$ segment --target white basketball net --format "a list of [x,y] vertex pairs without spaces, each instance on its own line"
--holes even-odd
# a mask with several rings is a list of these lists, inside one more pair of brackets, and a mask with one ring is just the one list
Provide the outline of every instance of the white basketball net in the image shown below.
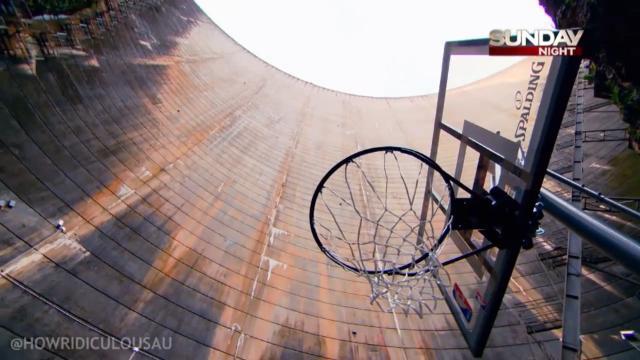
[[[406,314],[413,311],[421,317],[425,311],[433,312],[438,300],[442,299],[438,284],[449,285],[448,276],[437,257],[442,247],[437,241],[444,229],[451,225],[446,215],[451,200],[444,181],[438,172],[434,171],[432,184],[427,188],[427,174],[429,165],[405,153],[380,151],[368,154],[356,158],[350,163],[337,170],[325,184],[316,204],[314,217],[317,234],[328,251],[336,258],[351,266],[360,275],[366,277],[371,287],[371,303],[376,302],[385,312],[400,310]],[[400,267],[406,264],[412,264],[400,275],[384,275],[383,271]],[[426,205],[423,210],[425,189],[434,196],[426,196]],[[429,254],[423,261],[415,262],[424,254]],[[422,239],[418,240],[421,227],[424,229]],[[416,276],[406,276],[409,271]],[[425,210],[423,222],[420,216]]]

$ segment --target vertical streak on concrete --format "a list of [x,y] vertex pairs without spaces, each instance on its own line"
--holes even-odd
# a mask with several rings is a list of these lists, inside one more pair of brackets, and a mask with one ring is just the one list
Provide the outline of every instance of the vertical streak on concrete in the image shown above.
[[[278,217],[278,211],[280,206],[280,202],[284,193],[292,161],[295,155],[305,121],[305,116],[302,116],[301,120],[297,123],[292,142],[288,150],[281,167],[281,177],[277,184],[277,189],[273,198],[271,210],[267,218],[267,225],[263,241],[264,245],[258,263],[258,268],[252,286],[246,314],[242,322],[242,326],[238,325],[242,330],[250,326],[247,320],[250,314],[257,313],[249,309],[254,306],[259,306],[256,301],[255,294],[258,284],[258,280],[262,272],[262,266],[263,262],[268,261],[268,277],[271,277],[272,264],[272,260],[266,256],[268,247],[273,244],[274,238],[278,235],[284,232],[276,227],[276,221]],[[241,332],[236,342],[234,354],[234,359],[238,357],[241,352],[245,337],[249,337],[245,332]],[[303,104],[302,111],[304,113],[308,106],[308,98]],[[287,264],[283,264],[285,269]],[[231,333],[231,338],[233,337],[233,333]]]
[[[582,239],[573,232],[569,232],[567,244],[567,261],[565,283],[565,293],[563,315],[562,346],[561,359],[580,359],[581,347],[580,333],[581,307],[581,269]],[[582,143],[583,135],[584,79],[585,73],[584,66],[581,66],[578,76],[575,95],[575,123],[573,167],[573,180],[578,183],[582,183],[583,167],[582,169],[583,153]],[[581,206],[581,193],[572,189],[571,200],[573,205],[577,207]]]

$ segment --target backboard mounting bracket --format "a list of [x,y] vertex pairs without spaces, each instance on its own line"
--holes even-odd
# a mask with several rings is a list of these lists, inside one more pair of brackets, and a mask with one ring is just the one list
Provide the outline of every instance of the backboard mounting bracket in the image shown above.
[[521,246],[526,249],[531,247],[533,237],[543,215],[540,207],[535,207],[531,215],[520,214],[520,204],[499,187],[495,186],[486,194],[463,198],[453,198],[452,203],[452,230],[478,230],[491,243],[501,249],[508,247]]

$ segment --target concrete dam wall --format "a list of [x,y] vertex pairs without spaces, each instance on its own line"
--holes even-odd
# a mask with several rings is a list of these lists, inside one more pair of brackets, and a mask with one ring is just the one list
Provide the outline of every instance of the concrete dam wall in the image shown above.
[[[131,349],[103,350],[49,348],[15,351],[8,346],[14,337],[98,337],[117,341],[137,337],[170,339],[171,345],[136,352],[136,358],[277,358],[378,359],[467,358],[472,357],[446,305],[421,318],[413,314],[393,316],[370,304],[368,282],[332,264],[316,247],[308,226],[309,202],[318,181],[329,167],[350,153],[372,146],[400,145],[426,152],[430,145],[436,97],[432,95],[389,99],[357,96],[325,89],[295,78],[258,59],[219,29],[193,2],[176,0],[131,15],[103,36],[84,43],[82,48],[60,48],[56,56],[18,63],[6,60],[0,72],[0,199],[16,200],[15,208],[0,210],[0,358],[91,358],[126,359],[135,354]],[[560,347],[558,327],[531,332],[531,322],[544,325],[559,318],[562,279],[550,279],[538,257],[546,241],[521,255],[513,280],[485,352],[485,358],[544,358],[557,356]],[[620,326],[639,324],[638,286],[600,273],[587,273],[584,304],[591,321],[583,325],[583,356],[595,358],[607,355],[632,356],[631,350],[615,338]]]

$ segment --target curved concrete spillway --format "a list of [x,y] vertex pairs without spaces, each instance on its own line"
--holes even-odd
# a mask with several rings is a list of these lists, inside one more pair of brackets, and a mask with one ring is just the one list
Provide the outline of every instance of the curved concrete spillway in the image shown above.
[[[436,96],[387,99],[355,96],[323,89],[287,75],[250,54],[210,21],[192,1],[166,1],[161,9],[130,17],[106,38],[93,41],[85,51],[75,50],[32,64],[32,73],[19,64],[0,71],[0,199],[16,199],[16,208],[0,212],[0,267],[0,337],[4,341],[17,336],[90,336],[115,339],[150,337],[171,341],[140,354],[168,358],[387,358],[470,357],[466,345],[445,305],[421,319],[414,315],[398,316],[399,329],[393,316],[370,304],[368,283],[334,265],[317,249],[308,229],[308,205],[316,183],[333,163],[358,149],[390,144],[428,150]],[[508,308],[500,313],[485,353],[488,358],[513,356],[541,358],[558,349],[558,334],[550,331],[529,335],[523,320]],[[555,294],[532,252],[524,253],[513,277],[518,284],[508,295],[510,303],[533,307]],[[16,352],[3,345],[1,358],[17,357],[128,358],[132,350],[54,349]],[[622,287],[619,301],[612,299],[601,306],[624,306],[630,290]],[[611,321],[593,331],[598,331],[619,325]],[[600,348],[595,340],[590,354],[597,356]],[[65,233],[55,228],[62,219]]]

